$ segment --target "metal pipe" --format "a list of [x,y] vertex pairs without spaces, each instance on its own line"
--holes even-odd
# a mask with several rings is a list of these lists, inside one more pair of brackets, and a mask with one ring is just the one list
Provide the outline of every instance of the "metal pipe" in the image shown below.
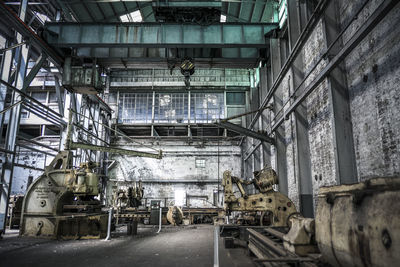
[[22,104],[26,110],[32,113],[33,113],[39,117],[52,123],[57,125],[61,126],[63,122],[62,120],[56,117],[55,117],[36,106],[29,102],[23,102]]
[[214,229],[214,265],[212,266],[216,267],[219,267],[219,227],[217,224]]
[[160,210],[159,223],[159,230],[158,228],[157,234],[160,233],[161,229],[162,221],[162,209],[160,206]]
[[112,219],[113,207],[111,207],[109,211],[108,224],[107,231],[107,235],[105,239],[105,241],[109,241],[111,238],[111,223]]
[[111,145],[108,142],[99,137],[93,133],[89,131],[80,125],[76,123],[72,123],[72,125],[78,128],[87,134],[93,137],[94,138],[99,140],[107,145]]
[[63,126],[62,121],[55,119],[48,114],[43,114],[40,110],[33,106],[31,106],[25,102],[24,101],[23,105],[26,110],[32,113],[38,117],[53,124],[59,126]]
[[27,42],[23,42],[18,44],[17,44],[1,49],[0,48],[0,53],[2,53],[8,50],[11,50],[20,46],[27,44]]
[[20,139],[36,145],[41,146],[50,150],[52,150],[56,152],[58,152],[58,150],[50,146],[43,144],[32,139],[29,139],[24,137],[20,135],[17,137]]
[[64,117],[63,116],[51,109],[47,106],[43,104],[37,100],[33,98],[29,95],[25,93],[11,84],[1,79],[0,78],[0,83],[6,86],[10,89],[16,92],[22,96],[24,98],[26,98],[43,108],[49,112],[60,118]]
[[25,145],[18,142],[16,145],[23,148],[34,151],[36,152],[45,154],[51,156],[55,157],[56,155],[43,150],[38,149],[28,146]]

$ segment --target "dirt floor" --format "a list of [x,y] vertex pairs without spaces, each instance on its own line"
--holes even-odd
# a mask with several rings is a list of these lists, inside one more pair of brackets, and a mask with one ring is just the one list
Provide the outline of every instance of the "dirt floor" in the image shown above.
[[[63,241],[22,237],[18,237],[18,232],[14,230],[9,230],[0,241],[0,266],[9,267],[20,266],[41,267],[86,266],[84,267],[94,266],[98,267],[105,266],[148,266],[152,267],[163,266],[213,266],[214,260],[214,227],[210,225],[195,225],[197,226],[173,227],[165,227],[158,235],[156,227],[139,227],[137,236],[126,236],[126,227],[120,227],[114,232],[110,241],[98,240],[75,240]],[[223,239],[219,238],[219,260],[220,266],[238,267],[243,266],[255,266],[247,254],[247,250],[242,247],[227,250],[223,246]]]

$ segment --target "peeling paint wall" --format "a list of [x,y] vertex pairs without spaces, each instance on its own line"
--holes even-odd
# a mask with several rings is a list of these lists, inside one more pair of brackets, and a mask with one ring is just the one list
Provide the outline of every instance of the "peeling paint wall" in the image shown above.
[[[159,144],[151,143],[154,147],[163,151],[163,159],[159,160],[149,158],[135,157],[116,155],[111,158],[116,161],[115,166],[109,172],[109,179],[115,183],[122,184],[129,184],[129,182],[142,180],[144,188],[144,198],[148,199],[147,204],[149,206],[151,199],[159,199],[167,202],[168,205],[174,202],[175,195],[175,191],[180,190],[185,191],[185,197],[184,202],[188,201],[191,207],[208,207],[212,206],[214,198],[214,191],[220,189],[220,202],[223,194],[222,187],[217,185],[222,179],[224,170],[231,170],[235,175],[240,175],[241,169],[241,152],[240,147],[224,141],[216,142],[207,141],[204,145],[200,143],[189,144],[183,141],[159,141]],[[139,150],[144,151],[142,147],[130,144],[124,144],[120,142],[118,146],[125,149]],[[204,164],[204,167],[196,166],[196,160],[201,161],[197,164]],[[186,194],[197,197],[189,197],[186,200]],[[151,150],[146,149],[146,151],[151,152]]]
[[[29,176],[32,176],[32,181],[36,180],[39,176],[43,174],[43,171],[33,169],[16,166],[14,167],[11,195],[25,194],[28,184]],[[46,166],[51,162],[53,158],[52,156],[41,153],[24,150],[20,150],[16,162],[18,164],[29,166],[33,168],[42,169]],[[52,142],[52,146],[53,145],[58,147],[58,139],[56,142]],[[41,147],[29,145],[35,148],[43,150],[43,148]],[[51,153],[56,154],[54,151],[44,150]],[[49,145],[51,143],[44,141],[45,144]]]
[[[400,5],[398,4],[382,21],[346,59],[347,80],[350,93],[352,118],[358,175],[358,179],[362,181],[374,177],[400,176],[400,86],[400,27]],[[360,27],[382,1],[369,1],[357,20],[344,36],[345,42]],[[347,1],[341,1],[340,9],[342,13],[341,23],[345,24],[355,9],[359,8],[361,3],[354,3]]]
[[[373,177],[391,177],[400,175],[400,29],[400,5],[398,4],[384,18],[345,59],[341,67],[344,74],[349,96],[350,116],[352,135],[354,146],[356,173],[353,177],[355,181],[361,181]],[[307,111],[309,155],[298,155],[297,145],[295,141],[296,131],[294,119],[294,114],[290,114],[282,124],[286,153],[286,168],[288,183],[288,196],[298,205],[299,201],[298,157],[310,157],[311,180],[313,189],[314,205],[320,187],[337,184],[341,177],[337,149],[338,142],[335,142],[335,128],[342,126],[335,121],[335,117],[329,79],[325,79],[305,100]],[[338,17],[339,31],[350,25],[344,32],[342,40],[344,45],[349,41],[383,1],[375,0],[365,1],[361,0],[353,1],[335,1]],[[312,71],[303,84],[306,88],[330,61],[329,56],[318,61],[327,49],[325,25],[321,19],[312,31],[301,51],[303,55],[303,71],[305,75]],[[282,103],[288,103],[285,109],[294,101],[290,98],[293,75],[291,67],[278,86],[279,90],[282,94]],[[276,147],[271,147],[271,154],[272,166],[277,166],[277,152]],[[250,168],[251,160],[256,157],[251,156],[243,166],[244,170]],[[245,151],[251,139],[247,138],[243,145]],[[269,122],[264,118],[265,125],[263,130],[268,129]],[[352,20],[356,12],[362,8],[359,16]],[[271,86],[267,84],[261,89],[267,91]],[[265,80],[272,79],[269,73]],[[282,51],[271,51],[271,54],[278,53]]]

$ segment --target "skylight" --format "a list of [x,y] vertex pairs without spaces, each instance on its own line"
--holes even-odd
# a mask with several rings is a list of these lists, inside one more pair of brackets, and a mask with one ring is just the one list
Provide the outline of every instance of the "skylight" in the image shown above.
[[226,22],[226,16],[221,14],[220,21],[222,23]]
[[142,22],[143,20],[142,16],[140,12],[140,10],[138,10],[133,12],[120,16],[120,20],[123,22]]
[[34,15],[43,23],[47,22],[45,21],[50,21],[50,18],[47,16],[38,12],[34,11],[33,10]]

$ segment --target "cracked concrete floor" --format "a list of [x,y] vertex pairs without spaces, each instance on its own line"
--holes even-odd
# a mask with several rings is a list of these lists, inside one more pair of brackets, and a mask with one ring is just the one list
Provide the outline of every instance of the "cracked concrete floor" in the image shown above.
[[[92,266],[148,266],[152,267],[165,266],[213,266],[213,257],[214,253],[213,234],[214,229],[212,225],[198,225],[186,227],[165,227],[160,234],[156,234],[157,228],[138,228],[138,236],[132,237],[126,236],[124,232],[126,228],[118,228],[111,241],[95,240],[73,240],[65,241],[20,237],[16,231],[9,231],[0,242],[0,267],[6,267],[17,266],[44,267],[48,266],[55,267],[72,266],[76,267],[83,266],[87,267]],[[223,248],[223,241],[220,237],[219,244],[219,255],[220,266],[238,267],[243,266],[254,266],[244,248],[227,249]]]

